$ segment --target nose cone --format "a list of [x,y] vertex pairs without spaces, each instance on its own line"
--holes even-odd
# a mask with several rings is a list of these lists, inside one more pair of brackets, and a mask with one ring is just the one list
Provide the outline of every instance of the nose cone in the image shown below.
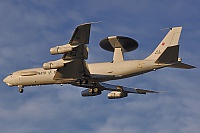
[[8,81],[8,77],[7,77],[3,79],[3,82],[7,83]]
[[10,77],[8,76],[2,81],[5,82],[8,86],[12,86],[12,84],[8,82],[10,82]]

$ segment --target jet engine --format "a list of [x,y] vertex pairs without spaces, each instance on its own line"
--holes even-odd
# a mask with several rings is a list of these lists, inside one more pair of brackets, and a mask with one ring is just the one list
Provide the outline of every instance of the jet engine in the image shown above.
[[70,44],[68,44],[61,46],[57,46],[50,49],[50,53],[53,55],[59,54],[63,54],[69,52],[70,52],[74,49],[73,48]]
[[126,97],[129,95],[125,92],[113,91],[109,93],[108,93],[107,97],[108,95],[108,99],[117,99]]
[[51,69],[56,69],[60,68],[64,66],[64,63],[60,61],[51,61],[43,64],[43,68],[46,70]]
[[101,93],[101,91],[97,88],[91,88],[87,89],[81,92],[81,94],[83,97],[92,96],[100,95]]

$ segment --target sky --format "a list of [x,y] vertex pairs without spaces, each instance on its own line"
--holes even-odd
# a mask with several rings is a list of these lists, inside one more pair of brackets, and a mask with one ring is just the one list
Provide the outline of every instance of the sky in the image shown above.
[[[0,133],[33,133],[37,132],[60,133],[72,132],[89,133],[122,133],[167,133],[171,132],[182,133],[198,133],[200,129],[200,96],[199,98],[200,90],[199,54],[200,20],[199,12],[200,2],[197,0],[158,1],[150,0],[92,0],[47,0],[0,0],[0,69]],[[44,62],[59,59],[61,55],[51,56],[48,49],[55,46],[64,44],[68,42],[75,27],[79,24],[96,21],[103,21],[100,23],[92,25],[89,47],[90,48],[88,63],[108,61],[112,60],[113,53],[104,50],[100,48],[99,43],[105,37],[116,35],[121,35],[130,37],[138,41],[139,45],[138,49],[125,55],[125,60],[136,59],[143,59],[151,53],[159,43],[168,31],[159,29],[168,27],[179,26],[183,26],[181,37],[179,42],[180,46],[180,56],[184,62],[196,66],[196,69],[188,70],[165,68],[160,70],[129,78],[115,81],[109,81],[108,83],[130,87],[155,90],[164,92],[159,94],[139,95],[130,94],[127,98],[111,100],[107,99],[107,93],[105,90],[101,96],[82,98],[81,93],[85,88],[80,88],[69,85],[54,85],[29,87],[25,87],[23,95],[18,92],[18,87],[9,87],[2,81],[6,76],[15,71],[28,68],[41,67]]]

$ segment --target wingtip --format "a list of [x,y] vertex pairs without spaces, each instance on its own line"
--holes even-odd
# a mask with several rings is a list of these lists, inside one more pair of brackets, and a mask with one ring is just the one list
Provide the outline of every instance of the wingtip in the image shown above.
[[92,21],[94,22],[89,22],[81,24],[80,25],[93,24],[101,23],[103,21]]
[[157,93],[167,93],[169,91],[160,91]]
[[175,28],[181,28],[182,30],[182,26],[174,26],[176,27],[171,27],[159,29],[162,30],[171,30]]
[[103,22],[101,21],[96,21],[92,22],[89,23],[94,24],[95,24]]
[[196,68],[198,68],[196,66],[192,66],[191,69]]

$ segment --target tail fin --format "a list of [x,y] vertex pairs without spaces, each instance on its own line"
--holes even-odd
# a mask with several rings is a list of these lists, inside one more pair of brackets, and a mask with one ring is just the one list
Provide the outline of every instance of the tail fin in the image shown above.
[[160,43],[158,46],[151,55],[146,58],[145,60],[154,60],[156,64],[157,63],[171,63],[176,62],[178,61],[179,47],[178,41],[179,41],[180,36],[182,28],[183,27],[173,27],[175,28],[170,28],[170,31],[168,33]]

